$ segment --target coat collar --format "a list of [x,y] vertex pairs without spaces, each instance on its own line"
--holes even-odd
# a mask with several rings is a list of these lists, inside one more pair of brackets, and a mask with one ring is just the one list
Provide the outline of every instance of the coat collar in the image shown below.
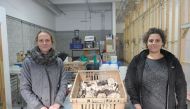
[[[175,57],[173,54],[166,50],[162,49],[160,50],[161,54],[163,54],[166,60],[170,60],[171,58]],[[142,58],[146,59],[148,54],[149,54],[149,50],[147,49],[146,49],[141,52],[140,53],[141,58]]]

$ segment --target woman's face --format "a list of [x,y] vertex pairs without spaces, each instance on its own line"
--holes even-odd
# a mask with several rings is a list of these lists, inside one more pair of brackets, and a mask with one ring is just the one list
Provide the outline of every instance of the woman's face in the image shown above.
[[52,47],[53,46],[52,42],[51,37],[48,33],[42,32],[38,35],[38,37],[37,44],[39,48],[43,54],[47,54]]
[[147,44],[147,46],[149,50],[149,52],[156,53],[160,52],[160,50],[162,47],[163,43],[160,35],[158,34],[151,34],[148,39]]

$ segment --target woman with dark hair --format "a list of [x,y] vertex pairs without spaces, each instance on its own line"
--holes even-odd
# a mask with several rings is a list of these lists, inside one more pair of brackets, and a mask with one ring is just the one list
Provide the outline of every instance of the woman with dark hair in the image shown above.
[[30,51],[28,53],[23,63],[23,69],[21,70],[20,81],[20,90],[23,97],[27,104],[27,109],[60,109],[63,105],[63,103],[66,97],[67,87],[67,82],[65,74],[63,70],[63,64],[62,60],[55,55],[55,51],[52,47],[54,42],[53,37],[49,32],[45,31],[40,31],[37,35],[35,39],[36,43],[36,47],[35,47]]
[[187,90],[187,86],[183,70],[181,65],[177,58],[171,53],[170,52],[163,49],[161,48],[165,46],[166,41],[166,37],[162,29],[156,28],[150,28],[146,33],[143,38],[143,41],[146,45],[147,49],[146,49],[142,51],[137,55],[133,58],[128,67],[127,73],[126,75],[125,82],[128,94],[129,94],[132,104],[134,104],[135,109],[187,109],[186,98]]

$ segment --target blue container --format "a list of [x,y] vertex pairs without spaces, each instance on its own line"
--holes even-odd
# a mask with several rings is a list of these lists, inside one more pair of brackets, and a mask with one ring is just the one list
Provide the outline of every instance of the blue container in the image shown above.
[[22,63],[15,63],[17,64],[13,64],[20,67],[22,67]]
[[83,49],[83,44],[79,43],[70,43],[70,49]]

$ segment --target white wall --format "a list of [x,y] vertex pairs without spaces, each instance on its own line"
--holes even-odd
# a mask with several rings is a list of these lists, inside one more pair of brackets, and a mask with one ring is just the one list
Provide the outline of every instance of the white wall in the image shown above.
[[[112,14],[111,7],[110,3],[108,6],[107,4],[103,5],[91,6],[90,4],[90,8],[92,9],[91,15],[91,19],[90,20],[90,15],[87,4],[85,5],[66,5],[63,9],[63,11],[67,14],[65,15],[57,16],[56,19],[56,31],[72,31],[76,29],[83,30],[112,30]],[[103,12],[103,16],[102,18],[102,14]]]
[[55,16],[52,12],[45,8],[41,6],[37,3],[32,0],[0,0],[0,6],[4,7],[6,9],[7,15],[8,15],[24,20],[38,25],[44,27],[54,30],[55,30]]

